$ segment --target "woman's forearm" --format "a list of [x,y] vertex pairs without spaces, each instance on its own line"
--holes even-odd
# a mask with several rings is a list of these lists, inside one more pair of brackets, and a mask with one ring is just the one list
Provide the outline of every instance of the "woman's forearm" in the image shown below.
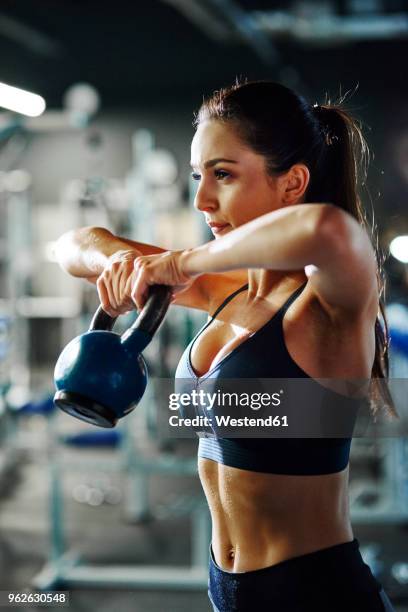
[[55,249],[55,254],[58,262],[65,271],[74,276],[84,278],[99,276],[104,269],[110,256],[118,251],[132,249],[142,255],[163,252],[161,248],[136,242],[128,239],[116,236],[106,229],[101,227],[84,227],[64,233],[57,241]]
[[280,270],[299,270],[310,264],[317,264],[322,255],[323,245],[317,231],[322,225],[322,221],[332,209],[331,205],[321,204],[301,204],[286,207],[259,217],[232,231],[227,235],[186,252],[183,258],[183,268],[186,273],[191,274],[222,272],[242,268],[260,268]]

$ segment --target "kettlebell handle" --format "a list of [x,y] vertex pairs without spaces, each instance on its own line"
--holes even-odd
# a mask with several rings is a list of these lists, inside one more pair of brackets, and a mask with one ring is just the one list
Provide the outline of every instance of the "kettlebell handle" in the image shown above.
[[[148,297],[145,304],[138,317],[126,333],[137,329],[147,334],[152,337],[160,325],[167,311],[170,304],[172,291],[171,286],[165,285],[152,285],[150,289]],[[111,331],[116,321],[117,317],[112,317],[106,313],[100,304],[90,324],[89,331],[102,330],[107,331]]]

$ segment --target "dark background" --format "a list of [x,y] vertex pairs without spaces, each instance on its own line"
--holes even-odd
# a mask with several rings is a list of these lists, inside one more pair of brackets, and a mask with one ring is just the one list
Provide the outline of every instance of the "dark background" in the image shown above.
[[[295,88],[312,102],[322,102],[327,94],[334,99],[350,90],[347,106],[362,120],[372,155],[368,184],[370,193],[365,196],[367,209],[374,207],[382,245],[386,249],[391,236],[408,231],[406,210],[408,175],[407,73],[406,67],[408,30],[385,34],[388,18],[408,19],[406,3],[401,0],[362,0],[307,2],[280,2],[269,0],[178,0],[134,2],[107,2],[63,0],[57,1],[5,0],[0,7],[0,80],[39,93],[46,99],[48,108],[61,108],[65,90],[75,82],[89,82],[99,91],[102,104],[98,117],[120,122],[126,118],[149,117],[160,126],[157,130],[158,137],[178,155],[181,168],[187,174],[188,148],[192,133],[191,119],[203,96],[241,76],[251,79],[275,79]],[[249,20],[258,11],[277,11],[310,25],[326,14],[339,20],[346,18],[368,23],[375,17],[384,24],[384,32],[367,37],[357,33],[352,39],[345,40],[333,35],[320,37],[316,33],[304,39],[294,32],[279,36],[253,33]],[[194,18],[194,9],[201,11]]]

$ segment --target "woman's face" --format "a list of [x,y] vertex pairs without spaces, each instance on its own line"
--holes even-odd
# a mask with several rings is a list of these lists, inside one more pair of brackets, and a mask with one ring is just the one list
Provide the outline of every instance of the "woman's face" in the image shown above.
[[232,127],[217,121],[211,120],[200,124],[193,138],[191,149],[191,163],[193,170],[192,177],[199,182],[194,203],[195,207],[205,215],[205,219],[208,224],[215,223],[220,226],[210,228],[216,237],[224,234],[257,217],[272,211],[282,206],[278,186],[278,181],[266,173],[265,158],[255,152],[242,142]]

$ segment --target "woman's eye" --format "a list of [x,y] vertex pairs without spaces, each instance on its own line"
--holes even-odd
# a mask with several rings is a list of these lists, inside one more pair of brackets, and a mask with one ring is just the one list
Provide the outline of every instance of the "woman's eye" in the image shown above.
[[231,175],[227,172],[222,170],[215,170],[214,173],[217,179],[223,179],[228,177]]
[[[223,170],[216,170],[218,169],[214,170],[214,175],[218,181],[229,177],[230,175],[231,174]],[[193,181],[197,181],[201,180],[201,176],[200,174],[196,172],[192,172],[191,174]]]

